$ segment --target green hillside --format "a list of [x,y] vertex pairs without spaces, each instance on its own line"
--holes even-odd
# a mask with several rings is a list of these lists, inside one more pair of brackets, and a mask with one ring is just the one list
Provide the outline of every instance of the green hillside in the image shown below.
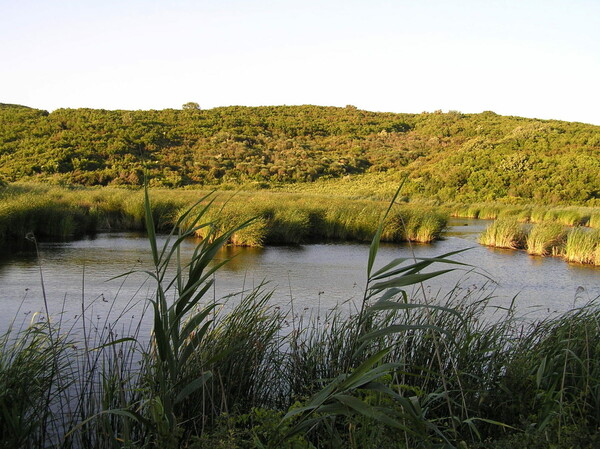
[[102,185],[140,185],[146,168],[151,185],[171,187],[257,182],[266,185],[313,182],[321,179],[354,178],[399,179],[405,174],[410,175],[406,194],[446,201],[524,201],[542,203],[600,204],[600,126],[579,123],[500,116],[492,112],[478,114],[446,113],[399,114],[362,111],[350,105],[344,108],[311,106],[225,107],[203,110],[193,108],[141,111],[78,109],[60,109],[51,113],[22,106],[0,104],[0,179],[7,181],[37,181],[61,184]]

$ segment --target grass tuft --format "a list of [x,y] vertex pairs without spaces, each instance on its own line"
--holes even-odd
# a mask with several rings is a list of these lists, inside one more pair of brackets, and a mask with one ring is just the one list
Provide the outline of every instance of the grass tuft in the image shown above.
[[597,256],[597,249],[600,244],[600,230],[595,230],[591,231],[583,228],[575,228],[568,234],[565,249],[565,259],[570,262],[600,265],[600,261]]
[[526,234],[523,228],[515,218],[502,218],[493,222],[482,234],[479,239],[479,242],[484,245],[502,248],[517,249],[524,247],[526,239]]
[[548,256],[548,255],[557,256],[563,253],[567,235],[563,225],[556,223],[550,223],[546,222],[533,225],[526,238],[526,248],[528,253],[533,255]]

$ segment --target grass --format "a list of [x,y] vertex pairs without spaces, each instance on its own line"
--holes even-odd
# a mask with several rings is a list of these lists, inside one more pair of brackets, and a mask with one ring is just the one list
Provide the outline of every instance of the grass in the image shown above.
[[591,214],[582,208],[553,208],[548,210],[544,216],[545,220],[553,221],[566,226],[579,226],[586,225],[588,222]]
[[534,255],[546,256],[551,255],[553,256],[562,255],[566,241],[567,233],[563,225],[556,223],[540,223],[531,227],[526,239],[526,248],[528,253]]
[[526,234],[521,225],[515,218],[503,218],[495,221],[483,232],[478,241],[483,245],[503,248],[516,249],[523,248],[526,240]]
[[596,230],[591,231],[580,228],[574,228],[568,235],[565,248],[565,259],[570,262],[589,264],[600,265],[600,259],[598,256],[598,248],[600,245],[600,231]]
[[47,322],[34,322],[22,331],[8,332],[0,338],[1,349],[0,354],[0,434],[0,447],[7,448],[32,447],[45,447],[47,434],[55,429],[56,423],[54,413],[59,405],[63,387],[57,385],[57,369],[64,367],[67,362],[67,353],[65,341],[53,339]]
[[567,226],[575,227],[578,226],[587,226],[597,228],[600,224],[598,217],[600,214],[597,207],[569,206],[518,205],[498,203],[480,203],[476,204],[458,204],[445,206],[449,209],[451,216],[455,217],[485,219],[493,219],[510,217],[514,217],[520,222],[542,223],[543,222],[555,222]]
[[[255,220],[221,232],[210,215],[216,204],[206,207],[209,197],[177,219],[163,247],[157,245],[155,216],[147,197],[143,205],[153,263],[144,271],[156,287],[147,304],[154,324],[152,336],[140,336],[137,324],[121,322],[123,317],[95,325],[82,313],[83,333],[74,334],[61,321],[36,322],[21,332],[5,334],[0,355],[0,414],[0,432],[4,447],[109,448],[236,448],[363,448],[504,447],[512,441],[528,442],[520,447],[594,447],[600,422],[600,306],[594,302],[565,314],[532,323],[515,316],[513,309],[495,310],[490,304],[492,294],[456,285],[444,294],[432,296],[421,284],[454,268],[472,268],[453,261],[454,252],[429,259],[398,258],[381,267],[376,262],[380,239],[402,212],[390,206],[379,215],[367,262],[367,282],[362,300],[348,314],[348,305],[307,316],[275,308],[270,305],[270,294],[263,286],[235,297],[214,300],[211,293],[213,278],[223,262],[212,264],[216,251]],[[189,261],[180,259],[179,245],[202,228],[208,232]]]
[[[293,244],[321,240],[344,240],[369,241],[386,207],[386,203],[381,201],[311,194],[262,191],[220,192],[214,199],[214,206],[206,213],[216,230],[224,230],[254,217],[260,218],[250,226],[240,229],[229,238],[228,244],[244,246],[261,246],[267,244]],[[26,234],[31,233],[42,239],[61,239],[106,230],[141,230],[145,229],[143,192],[138,190],[111,188],[82,188],[72,189],[34,185],[20,184],[7,186],[0,194],[0,244],[23,241]],[[381,236],[386,241],[406,241],[429,242],[438,238],[446,224],[447,216],[436,208],[420,205],[404,205],[402,216],[411,232],[398,232],[398,224],[390,223],[390,229]],[[208,193],[203,191],[162,189],[153,191],[154,203],[152,211],[158,230],[167,231],[194,202]],[[203,238],[208,230],[203,228],[196,233]]]

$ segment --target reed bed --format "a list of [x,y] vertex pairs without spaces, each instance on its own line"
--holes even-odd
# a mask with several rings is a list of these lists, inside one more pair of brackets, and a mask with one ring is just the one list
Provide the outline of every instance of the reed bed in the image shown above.
[[526,237],[526,249],[529,254],[544,256],[558,256],[563,254],[567,236],[568,233],[562,224],[550,222],[546,222],[533,225]]
[[479,243],[488,246],[503,248],[515,249],[524,248],[526,237],[526,233],[520,223],[514,218],[503,218],[495,221],[490,225],[486,229],[481,235],[479,239]]
[[200,226],[217,231],[203,206],[189,223],[190,210],[178,218],[163,247],[158,246],[152,210],[147,197],[143,206],[153,262],[146,272],[157,288],[147,303],[155,327],[145,341],[136,323],[110,322],[94,325],[84,317],[83,340],[75,340],[61,320],[37,321],[20,333],[4,335],[0,355],[1,442],[7,448],[204,448],[381,448],[483,447],[500,449],[525,440],[533,447],[596,448],[600,423],[600,306],[594,302],[557,317],[531,323],[515,316],[513,308],[499,310],[490,306],[491,292],[456,285],[443,295],[431,295],[420,283],[460,266],[450,253],[431,259],[407,260],[401,257],[378,269],[375,264],[384,223],[395,216],[390,207],[382,215],[370,247],[364,296],[349,312],[347,303],[331,311],[317,311],[306,317],[296,312],[292,301],[288,312],[270,305],[271,293],[263,287],[216,301],[211,294],[212,280],[222,263],[211,264],[216,251],[252,221],[203,238],[189,262],[178,258],[178,246]]
[[581,208],[553,208],[548,210],[544,216],[544,220],[557,222],[566,226],[582,226],[588,223],[590,217],[590,213]]
[[[222,230],[243,222],[252,217],[259,217],[252,225],[241,229],[230,238],[229,244],[244,246],[261,246],[267,244],[294,244],[322,240],[344,240],[369,241],[386,207],[386,202],[307,194],[252,191],[239,192],[219,192],[209,213],[213,226]],[[31,233],[41,238],[62,239],[105,230],[141,230],[145,229],[143,192],[139,190],[112,188],[79,188],[75,189],[30,185],[10,185],[0,197],[0,242],[23,241],[26,234]],[[433,207],[404,205],[402,214],[405,225],[410,222],[410,232],[398,232],[399,224],[390,224],[390,230],[382,234],[385,241],[405,241],[428,242],[439,238],[447,222],[446,215]],[[162,189],[153,191],[154,200],[153,213],[159,230],[168,230],[189,206],[208,192],[203,191]],[[202,238],[208,230],[202,228],[197,234]]]
[[521,205],[511,205],[498,203],[469,204],[455,205],[449,207],[450,215],[456,217],[486,219],[493,219],[511,217],[515,217],[518,221],[523,222],[539,223],[546,222],[554,222],[570,227],[583,226],[598,227],[600,223],[598,223],[598,208],[591,207],[575,206],[543,206]]
[[589,230],[581,228],[575,228],[568,234],[565,249],[565,260],[572,262],[578,263],[600,265],[600,258],[598,258],[598,248],[600,245],[600,230]]
[[[350,240],[357,241],[368,241],[373,234],[385,210],[385,203],[368,200],[350,200],[342,198],[327,198],[297,194],[239,192],[235,194],[220,194],[208,215],[216,228],[221,230],[245,221],[252,217],[258,217],[256,222],[233,235],[229,243],[237,245],[256,246],[267,244],[295,244],[314,241]],[[400,211],[392,216],[382,234],[382,240],[390,242],[412,241],[425,243],[439,238],[447,223],[446,215],[430,208],[403,206]],[[197,234],[203,238],[209,229],[200,229]]]

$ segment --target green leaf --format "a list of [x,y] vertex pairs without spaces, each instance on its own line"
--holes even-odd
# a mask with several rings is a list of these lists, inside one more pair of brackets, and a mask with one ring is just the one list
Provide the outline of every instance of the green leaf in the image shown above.
[[407,178],[405,177],[401,184],[398,188],[377,228],[375,235],[372,240],[369,251],[369,255],[367,269],[367,279],[370,279],[372,270],[378,251],[385,221],[389,214]]
[[104,344],[94,348],[91,348],[90,351],[96,351],[112,346],[129,341],[138,343],[136,339],[132,337],[124,337]]
[[[399,258],[394,260],[373,274],[371,280],[376,280],[402,273],[410,271],[418,272],[419,271],[434,263],[442,263],[459,265],[471,267],[471,265],[446,258],[466,251],[471,248],[467,248],[449,252],[432,258]],[[395,267],[406,261],[419,261],[401,268],[397,270],[389,271],[390,269]]]
[[450,269],[426,273],[419,273],[401,276],[390,280],[377,283],[371,286],[370,290],[375,292],[379,292],[385,289],[395,287],[403,287],[417,284],[446,273],[452,271],[454,271]]
[[409,430],[408,428],[392,418],[385,413],[383,408],[379,408],[368,405],[360,399],[353,396],[340,394],[335,396],[335,399],[346,406],[366,417],[380,422],[388,426],[407,431]]
[[200,377],[194,380],[188,384],[183,388],[181,390],[174,400],[174,404],[178,404],[190,395],[205,385],[208,380],[212,377],[212,372],[208,371],[204,373]]
[[148,187],[149,186],[145,185],[144,190],[144,201],[145,215],[146,229],[151,247],[154,263],[157,268],[159,265],[159,257],[158,253],[156,235],[154,222],[152,214],[152,210],[148,191]]

